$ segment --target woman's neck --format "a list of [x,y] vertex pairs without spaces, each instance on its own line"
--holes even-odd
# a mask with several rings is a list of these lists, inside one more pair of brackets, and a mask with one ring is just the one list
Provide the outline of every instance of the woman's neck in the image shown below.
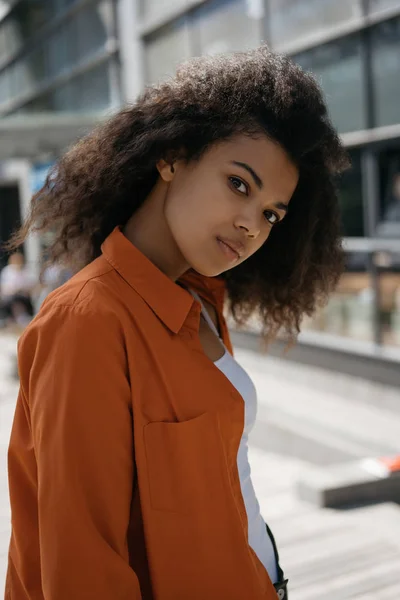
[[157,186],[152,191],[143,204],[130,218],[123,230],[124,235],[136,247],[164,273],[175,282],[180,277],[188,270],[189,266],[180,251],[172,235],[165,218],[164,213],[165,189],[163,194],[162,186]]

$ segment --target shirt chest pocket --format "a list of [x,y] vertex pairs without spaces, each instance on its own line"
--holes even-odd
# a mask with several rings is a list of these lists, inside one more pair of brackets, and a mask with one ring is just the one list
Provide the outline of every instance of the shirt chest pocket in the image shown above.
[[206,413],[191,420],[182,422],[152,422],[145,426],[144,434],[150,495],[152,508],[156,510],[188,514],[205,509],[207,505],[223,500],[225,492],[226,471],[223,446],[218,424],[218,415],[214,413]]

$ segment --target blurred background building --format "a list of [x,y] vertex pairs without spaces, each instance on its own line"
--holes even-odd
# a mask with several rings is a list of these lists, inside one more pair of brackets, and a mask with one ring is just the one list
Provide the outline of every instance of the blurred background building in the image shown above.
[[[178,63],[191,56],[252,48],[265,41],[274,49],[290,54],[303,68],[313,71],[322,84],[333,120],[350,152],[354,167],[339,180],[347,263],[347,269],[334,296],[327,307],[314,319],[306,323],[300,342],[318,349],[329,348],[353,356],[366,356],[393,363],[400,363],[400,0],[168,0],[0,0],[0,239],[4,241],[26,212],[32,192],[40,188],[49,167],[73,140],[127,101],[133,101],[144,85],[161,80],[173,72]],[[25,253],[30,264],[37,265],[43,240],[33,238],[26,244]],[[0,255],[1,267],[7,258]]]

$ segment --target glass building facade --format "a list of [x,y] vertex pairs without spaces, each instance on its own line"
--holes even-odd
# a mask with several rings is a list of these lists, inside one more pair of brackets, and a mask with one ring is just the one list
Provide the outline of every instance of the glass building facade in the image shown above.
[[117,47],[114,42],[116,27],[113,0],[19,0],[7,5],[8,9],[0,24],[0,115],[21,115],[42,112],[84,112],[103,111],[115,102],[111,92],[112,71],[117,69]]
[[133,99],[144,86],[168,77],[180,62],[192,56],[246,49],[266,42],[274,49],[288,54],[305,69],[312,71],[322,86],[332,119],[350,153],[353,167],[338,180],[342,213],[342,228],[347,260],[346,272],[328,306],[304,326],[304,338],[314,339],[316,344],[333,344],[400,360],[400,0],[177,0],[9,0],[0,6],[0,115],[23,115],[41,112],[68,112],[103,111]]

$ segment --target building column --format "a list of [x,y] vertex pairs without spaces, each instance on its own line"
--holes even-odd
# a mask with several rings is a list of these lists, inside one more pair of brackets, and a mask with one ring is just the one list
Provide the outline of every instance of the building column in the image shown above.
[[[361,157],[362,191],[364,214],[364,227],[365,235],[370,238],[375,237],[376,231],[379,191],[379,175],[376,155],[373,150],[367,147],[362,150]],[[380,289],[379,270],[376,264],[374,253],[368,253],[368,269],[371,279],[374,294],[373,315],[373,337],[375,344],[382,345],[382,329],[380,321],[380,306],[381,302],[380,293]]]
[[140,0],[117,0],[116,7],[117,20],[118,24],[119,51],[121,68],[122,98],[123,103],[133,103],[143,88],[144,80],[143,57],[143,44],[138,25],[140,20]]

